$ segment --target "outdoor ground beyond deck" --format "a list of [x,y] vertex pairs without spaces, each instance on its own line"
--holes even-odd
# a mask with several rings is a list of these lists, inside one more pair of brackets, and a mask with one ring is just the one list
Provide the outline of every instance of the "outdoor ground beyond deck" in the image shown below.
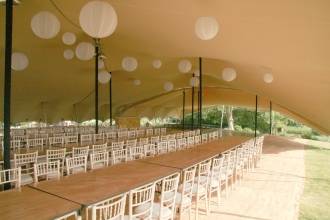
[[211,208],[211,212],[209,216],[199,214],[199,219],[213,219],[236,220],[246,219],[247,220],[290,220],[298,218],[299,202],[300,197],[303,191],[305,174],[304,159],[304,145],[299,143],[294,142],[282,137],[276,137],[270,136],[265,139],[263,154],[257,169],[247,174],[244,178],[241,185],[237,185],[236,189],[232,191],[226,200],[224,193],[223,195],[221,207],[218,208],[214,202]]

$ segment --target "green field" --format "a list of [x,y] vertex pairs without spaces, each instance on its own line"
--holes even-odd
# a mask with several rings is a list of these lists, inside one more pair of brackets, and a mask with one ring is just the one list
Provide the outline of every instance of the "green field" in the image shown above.
[[324,147],[310,146],[305,148],[305,158],[306,180],[303,195],[301,199],[300,207],[299,220],[330,220],[330,148]]

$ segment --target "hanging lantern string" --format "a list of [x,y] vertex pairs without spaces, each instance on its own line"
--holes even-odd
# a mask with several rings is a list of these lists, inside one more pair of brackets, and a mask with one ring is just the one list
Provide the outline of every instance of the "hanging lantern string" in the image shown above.
[[56,10],[70,23],[75,27],[81,30],[81,27],[77,24],[75,23],[65,15],[65,14],[58,6],[54,1],[55,0],[49,0]]

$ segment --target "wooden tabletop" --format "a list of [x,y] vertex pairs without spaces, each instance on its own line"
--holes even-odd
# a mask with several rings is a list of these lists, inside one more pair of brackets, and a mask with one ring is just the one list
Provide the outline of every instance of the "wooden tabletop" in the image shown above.
[[5,220],[10,219],[23,219],[27,220],[44,219],[54,219],[55,217],[59,217],[69,213],[80,209],[82,207],[80,205],[43,192],[27,187],[22,187],[21,191],[15,190],[0,192],[0,218]]
[[220,139],[191,148],[184,150],[179,151],[165,154],[154,157],[141,160],[139,161],[141,162],[153,164],[181,169],[184,169],[199,163],[200,162],[206,160],[226,151],[252,138],[249,137],[235,136],[228,136]]
[[36,186],[31,186],[69,200],[74,201],[82,205],[87,206],[119,194],[149,183],[180,171],[178,169],[156,165],[155,164],[143,163],[136,161],[132,161],[100,169],[65,177],[59,181],[49,181],[41,182]]

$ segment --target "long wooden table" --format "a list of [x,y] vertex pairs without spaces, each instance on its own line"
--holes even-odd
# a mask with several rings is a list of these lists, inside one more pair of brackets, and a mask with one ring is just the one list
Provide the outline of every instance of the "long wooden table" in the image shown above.
[[154,157],[141,160],[139,161],[141,162],[163,166],[175,168],[180,169],[184,169],[192,166],[200,162],[208,159],[218,155],[252,138],[251,137],[233,136],[229,136],[210,142],[191,148],[184,150],[179,151],[165,154]]
[[132,189],[149,183],[155,181],[179,171],[178,169],[135,161],[131,161],[129,162],[97,170],[89,171],[91,172],[77,174],[65,177],[59,181],[49,181],[41,182],[36,186],[29,186],[35,188],[78,203],[84,206],[88,206],[116,195],[127,192]]
[[21,191],[15,190],[0,192],[0,219],[6,220],[13,219],[35,220],[38,219],[53,219],[78,210],[82,207],[80,205],[40,191],[27,187],[22,187]]

